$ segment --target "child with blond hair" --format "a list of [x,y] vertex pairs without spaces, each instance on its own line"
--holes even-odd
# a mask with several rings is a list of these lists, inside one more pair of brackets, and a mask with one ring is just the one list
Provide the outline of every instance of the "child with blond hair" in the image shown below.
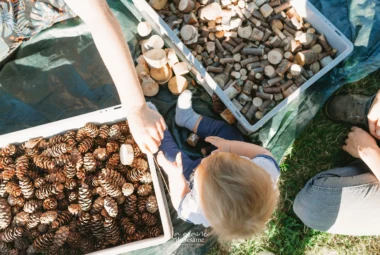
[[[265,227],[276,206],[278,195],[276,184],[280,174],[280,170],[271,153],[262,147],[244,142],[243,137],[236,128],[224,122],[199,115],[192,108],[191,100],[193,95],[188,89],[179,96],[176,111],[175,120],[177,125],[188,129],[207,141],[214,146],[214,150],[210,156],[194,160],[180,151],[169,131],[165,131],[157,158],[158,162],[168,175],[171,200],[174,207],[177,211],[180,218],[186,221],[212,228],[212,233],[218,236],[221,240],[244,239],[262,231]],[[153,109],[157,110],[153,104],[147,104]]]

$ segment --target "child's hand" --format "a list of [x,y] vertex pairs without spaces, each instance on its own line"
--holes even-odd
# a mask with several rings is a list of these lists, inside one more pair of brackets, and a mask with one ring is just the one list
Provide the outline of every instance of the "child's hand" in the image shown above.
[[159,164],[164,170],[168,175],[176,175],[180,174],[182,175],[183,166],[182,165],[182,159],[181,152],[178,153],[176,157],[176,161],[174,162],[169,161],[164,155],[162,151],[160,151],[157,156],[157,160]]
[[371,156],[371,152],[379,150],[379,149],[374,138],[368,133],[362,129],[357,127],[352,127],[351,131],[348,135],[348,137],[345,142],[346,143],[342,148],[352,156],[357,158],[361,158],[363,159],[367,156]]
[[205,139],[205,141],[210,143],[216,147],[217,147],[217,150],[213,151],[213,153],[218,152],[231,152],[230,143],[230,141],[219,137],[214,136],[210,136]]

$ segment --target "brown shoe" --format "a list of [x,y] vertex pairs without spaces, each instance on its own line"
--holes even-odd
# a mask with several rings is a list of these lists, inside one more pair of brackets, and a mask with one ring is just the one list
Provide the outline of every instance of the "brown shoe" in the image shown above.
[[371,101],[372,97],[360,95],[343,94],[339,95],[333,97],[329,99],[325,106],[325,112],[327,116],[331,119],[336,121],[340,121],[348,123],[355,125],[362,125],[367,126],[367,112],[369,108],[368,105]]

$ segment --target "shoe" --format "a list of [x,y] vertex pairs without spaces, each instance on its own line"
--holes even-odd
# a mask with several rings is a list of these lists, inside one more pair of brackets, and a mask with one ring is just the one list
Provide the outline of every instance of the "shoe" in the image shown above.
[[325,106],[325,112],[328,117],[333,120],[338,121],[349,123],[355,125],[362,125],[367,126],[367,111],[366,113],[367,105],[369,104],[372,97],[368,96],[358,95],[345,94],[341,94],[333,97],[329,99]]

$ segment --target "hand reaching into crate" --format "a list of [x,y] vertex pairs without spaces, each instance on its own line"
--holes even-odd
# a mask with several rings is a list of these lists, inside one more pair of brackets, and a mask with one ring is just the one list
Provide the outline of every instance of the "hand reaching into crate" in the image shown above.
[[117,20],[111,11],[106,1],[83,0],[79,1],[73,0],[65,0],[71,9],[83,19],[88,26],[98,50],[115,84],[122,104],[125,109],[128,120],[130,124],[132,134],[136,142],[144,153],[156,153],[166,127],[165,127],[163,118],[157,113],[149,109],[146,104],[142,90],[127,43],[124,38],[121,28]]
[[367,117],[368,119],[368,124],[371,135],[380,140],[380,90],[379,90],[373,102],[370,110]]

